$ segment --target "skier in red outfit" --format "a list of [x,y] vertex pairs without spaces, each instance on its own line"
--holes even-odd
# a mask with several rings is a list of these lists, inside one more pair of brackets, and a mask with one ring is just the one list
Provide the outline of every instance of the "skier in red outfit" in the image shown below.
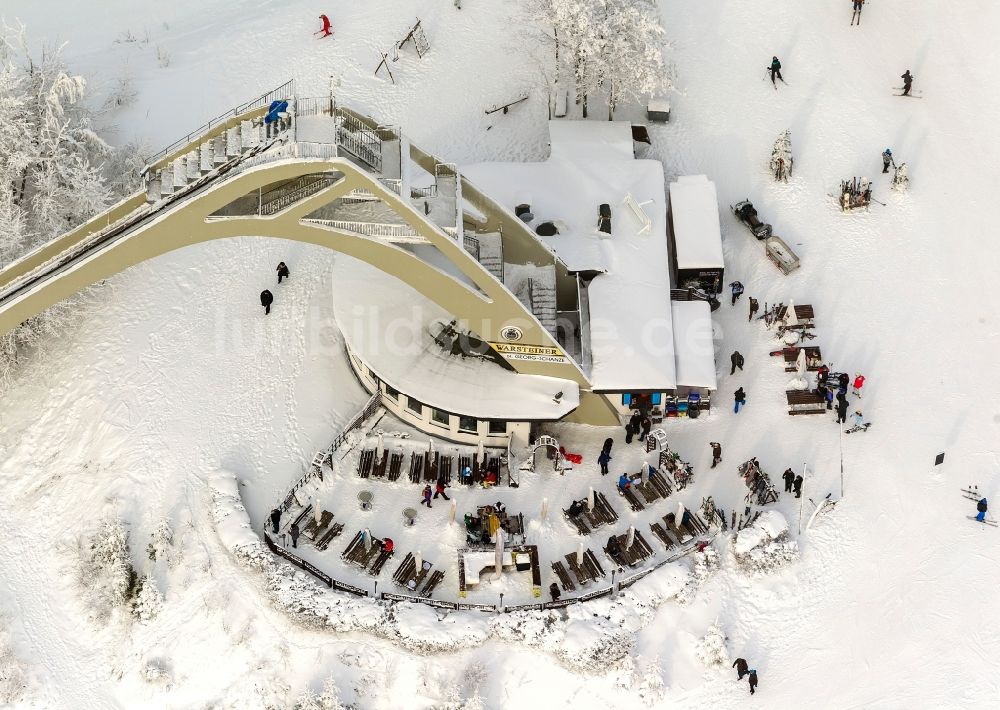
[[314,34],[322,33],[321,38],[333,35],[331,23],[329,19],[324,13],[319,16],[323,24],[321,30]]
[[861,395],[861,391],[864,385],[865,378],[862,374],[857,374],[854,380],[853,385],[853,395],[860,397]]

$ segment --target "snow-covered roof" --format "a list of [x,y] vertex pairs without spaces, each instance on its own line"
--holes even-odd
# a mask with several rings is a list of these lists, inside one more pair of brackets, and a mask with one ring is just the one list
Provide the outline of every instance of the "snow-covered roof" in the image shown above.
[[669,101],[662,99],[650,99],[647,105],[647,110],[654,112],[669,112],[671,108]]
[[719,268],[724,267],[716,186],[703,175],[680,177],[669,186],[672,222],[678,269]]
[[[410,287],[369,264],[338,254],[332,281],[334,314],[348,346],[387,384],[429,406],[457,414],[484,419],[517,420],[557,420],[579,406],[579,387],[575,382],[558,378],[515,373],[483,358],[454,356],[442,349],[434,340],[432,325],[453,320],[451,315]],[[559,402],[553,400],[558,392],[564,393]]]
[[710,306],[707,302],[698,300],[671,302],[674,345],[676,361],[676,377],[678,386],[701,387],[715,390],[717,386],[712,323]]
[[[662,164],[657,161],[633,159],[629,125],[599,121],[550,121],[552,156],[542,163],[483,163],[460,167],[464,176],[495,200],[511,210],[528,193],[535,222],[555,221],[560,234],[539,238],[557,253],[571,271],[599,271],[588,287],[590,325],[591,381],[595,391],[666,390],[676,386],[670,303],[670,270],[666,232],[666,196]],[[597,232],[598,209],[605,202],[612,208],[612,235]],[[642,223],[623,200],[629,193],[652,221],[651,229],[641,235]],[[627,133],[628,150],[608,147],[623,143]]]
[[605,159],[618,160],[635,158],[630,121],[596,121],[559,119],[549,121],[550,155],[553,159],[565,158],[575,160],[581,157],[591,160],[601,160]]

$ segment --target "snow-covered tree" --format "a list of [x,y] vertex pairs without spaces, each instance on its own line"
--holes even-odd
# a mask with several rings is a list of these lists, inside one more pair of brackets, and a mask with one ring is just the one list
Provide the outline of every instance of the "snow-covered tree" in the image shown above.
[[[91,113],[84,102],[86,83],[82,77],[69,73],[58,49],[44,48],[38,57],[29,49],[23,26],[0,26],[0,267],[7,264],[42,243],[70,229],[104,209],[114,199],[131,192],[138,179],[132,147],[116,152],[91,129]],[[18,352],[53,333],[61,332],[72,307],[62,305],[36,317],[0,339],[0,381],[7,379],[16,364]],[[113,187],[106,178],[109,170],[115,177]]]
[[115,608],[123,607],[132,597],[136,589],[137,576],[133,567],[129,550],[127,530],[121,520],[115,519],[106,519],[92,536],[85,554],[81,571],[82,581],[90,596],[92,605],[98,617],[103,618],[110,614]]
[[536,20],[552,28],[552,36],[546,35],[554,47],[557,77],[562,74],[572,77],[575,87],[577,103],[582,104],[583,116],[587,118],[588,96],[603,90],[608,96],[609,119],[613,117],[614,109],[623,101],[634,100],[664,92],[672,87],[672,71],[663,58],[664,30],[660,22],[658,8],[653,0],[531,0],[528,13]]
[[133,613],[140,622],[147,623],[156,617],[162,609],[163,603],[163,598],[153,578],[147,575],[140,580],[133,604]]
[[729,666],[731,661],[726,644],[726,637],[718,623],[714,622],[708,629],[704,637],[698,641],[695,652],[700,661],[708,667]]
[[793,163],[792,148],[790,134],[790,130],[785,130],[778,137],[773,148],[770,160],[770,170],[776,181],[782,181],[787,182],[792,173]]
[[906,163],[902,163],[895,168],[891,184],[891,189],[901,192],[905,192],[908,188],[909,182]]

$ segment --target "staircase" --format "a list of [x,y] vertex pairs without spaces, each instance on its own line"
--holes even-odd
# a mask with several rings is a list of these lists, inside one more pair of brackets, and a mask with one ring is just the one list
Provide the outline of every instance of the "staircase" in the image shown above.
[[150,170],[147,176],[146,203],[152,204],[169,197],[177,192],[229,162],[265,148],[277,137],[291,127],[291,120],[265,125],[261,119],[242,121],[218,136],[206,140],[158,170]]
[[[555,339],[557,319],[556,314],[556,293],[554,283],[550,284],[543,281],[529,280],[529,297],[531,310],[541,324]],[[554,266],[551,271],[554,278]]]
[[376,132],[356,118],[348,114],[341,113],[337,117],[337,142],[339,146],[377,173],[382,173],[382,142]]
[[502,283],[504,274],[502,248],[502,241],[500,233],[482,233],[480,234],[465,234],[463,243],[466,250],[471,255],[496,278]]

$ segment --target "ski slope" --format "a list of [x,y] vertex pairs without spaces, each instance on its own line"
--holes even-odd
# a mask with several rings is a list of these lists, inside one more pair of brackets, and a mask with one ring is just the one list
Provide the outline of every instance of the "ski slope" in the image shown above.
[[[1000,270],[1000,252],[992,246],[1000,96],[990,89],[1000,67],[990,28],[1000,27],[1000,6],[981,0],[950,6],[889,0],[866,4],[862,27],[851,27],[849,3],[663,3],[662,12],[679,78],[670,124],[649,130],[668,177],[706,173],[718,188],[727,272],[761,302],[812,303],[825,360],[868,377],[861,405],[872,430],[843,439],[830,417],[787,417],[782,392],[789,377],[767,352],[778,347],[768,332],[746,321],[747,298],[716,312],[720,385],[715,415],[672,428],[670,443],[695,464],[697,480],[729,509],[743,496],[735,465],[755,454],[772,477],[808,463],[805,498],[845,497],[798,539],[803,558],[777,575],[747,579],[727,559],[687,605],[666,602],[648,624],[626,614],[620,624],[634,636],[628,663],[666,684],[662,706],[744,708],[748,691],[728,670],[706,669],[694,657],[694,643],[718,619],[733,657],[744,656],[761,675],[757,701],[768,707],[989,707],[1000,694],[994,591],[1000,579],[1000,532],[965,520],[975,507],[958,490],[973,483],[1000,506],[998,387],[992,377],[1000,325],[987,288]],[[477,663],[486,669],[478,691],[486,707],[629,708],[646,706],[627,667],[581,674],[546,649],[495,640],[451,653],[424,655],[373,635],[304,629],[272,605],[255,577],[231,560],[212,529],[208,477],[220,468],[236,475],[251,519],[258,527],[280,494],[366,399],[344,356],[330,301],[334,255],[302,244],[246,239],[207,244],[151,261],[115,278],[84,304],[80,327],[26,359],[19,379],[0,399],[0,615],[29,683],[25,707],[288,707],[300,691],[334,676],[343,700],[361,707],[447,707],[447,687],[468,700]],[[34,42],[67,41],[66,58],[102,92],[126,74],[139,93],[135,104],[106,117],[102,129],[115,143],[142,138],[154,151],[242,100],[295,77],[301,95],[325,95],[332,81],[346,103],[401,129],[428,150],[457,163],[545,157],[547,117],[539,66],[548,59],[514,0],[465,0],[461,12],[443,0],[375,0],[357,5],[265,0],[156,3],[0,2],[0,16],[24,20]],[[129,521],[136,559],[161,518],[171,518],[184,564],[152,568],[167,602],[163,614],[149,626],[93,625],[79,599],[75,562],[81,538],[107,513]],[[724,207],[746,197],[802,259],[802,268],[785,278],[764,258],[761,247]],[[396,84],[373,76],[376,63],[419,15],[432,48],[423,60],[407,49],[391,67]],[[842,215],[832,194],[853,175],[876,179],[871,211]],[[796,169],[789,184],[773,184],[766,169],[773,141],[789,127]],[[559,439],[590,462],[608,431],[566,427]],[[293,270],[266,320],[255,301],[281,259]],[[879,157],[886,146],[909,167],[910,191],[892,194]],[[169,685],[146,684],[138,672],[152,658],[170,665]],[[892,97],[908,67],[923,99]],[[532,96],[505,116],[483,112],[525,90]],[[311,40],[321,11],[332,17],[335,39]],[[773,89],[763,70],[776,53],[787,83]],[[415,633],[437,633],[437,621],[408,612]],[[745,372],[729,376],[728,354],[736,348],[746,356]],[[778,503],[796,535],[799,500]],[[711,471],[708,441],[723,442],[723,465]],[[727,406],[741,384],[749,403],[737,416]],[[476,617],[439,633],[459,642]],[[634,105],[617,117],[641,119]]]

